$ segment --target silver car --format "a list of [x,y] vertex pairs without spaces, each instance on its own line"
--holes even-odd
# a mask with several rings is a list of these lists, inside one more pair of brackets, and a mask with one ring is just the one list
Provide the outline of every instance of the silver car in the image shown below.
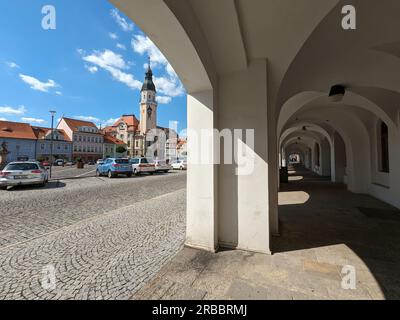
[[11,186],[28,185],[32,185],[45,186],[48,181],[48,173],[46,169],[38,162],[12,162],[6,166],[4,170],[0,172],[0,190],[5,190]]
[[171,163],[171,165],[174,171],[175,170],[179,170],[184,171],[182,170],[187,170],[187,161],[185,160],[176,160]]
[[156,172],[161,172],[168,173],[171,169],[172,171],[172,166],[168,164],[167,163],[166,161],[156,160],[154,160],[155,168]]

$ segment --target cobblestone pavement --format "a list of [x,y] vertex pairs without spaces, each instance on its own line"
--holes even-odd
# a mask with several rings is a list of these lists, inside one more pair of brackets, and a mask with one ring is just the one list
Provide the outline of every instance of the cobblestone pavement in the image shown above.
[[81,177],[87,178],[88,177],[92,177],[96,176],[96,166],[94,165],[88,166],[90,165],[84,165],[86,166],[82,169],[77,169],[76,166],[68,166],[62,167],[54,166],[52,169],[52,180],[68,178]]
[[[0,193],[0,299],[128,299],[150,279],[182,248],[185,228],[185,199],[186,175],[182,173],[172,173],[167,175],[126,179],[91,178],[54,183],[43,189],[21,187]],[[55,271],[55,289],[52,275],[52,267]],[[43,288],[43,283],[50,280],[50,286]]]
[[282,184],[279,195],[280,237],[272,237],[272,247],[273,255],[269,255],[231,250],[221,251],[215,254],[187,248],[183,250],[161,269],[157,276],[135,293],[133,299],[172,300],[183,299],[230,300],[365,300],[400,299],[400,220],[399,210],[369,196],[350,193],[343,185],[333,184],[326,179],[304,170],[301,167],[290,173],[290,183]]

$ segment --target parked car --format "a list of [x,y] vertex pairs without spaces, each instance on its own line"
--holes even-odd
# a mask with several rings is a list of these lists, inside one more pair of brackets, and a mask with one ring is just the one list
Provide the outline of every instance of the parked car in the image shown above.
[[44,166],[37,162],[12,162],[5,167],[0,173],[0,190],[6,190],[9,186],[30,185],[36,185],[44,187],[48,181],[48,173]]
[[65,163],[63,159],[57,159],[54,163],[55,166],[64,166]]
[[156,172],[155,165],[154,163],[150,163],[147,158],[133,158],[135,159],[131,159],[130,162],[132,166],[133,172],[134,173],[132,174],[139,175],[143,173],[147,173],[151,175],[155,173]]
[[176,160],[172,162],[171,165],[174,170],[187,170],[187,161],[185,160]]
[[100,159],[98,160],[97,161],[97,165],[101,165],[104,164],[105,160],[101,159]]
[[104,175],[109,177],[110,178],[114,178],[120,175],[125,175],[128,177],[132,177],[133,172],[132,167],[128,159],[122,159],[108,158],[103,164],[98,166],[96,170],[96,172],[98,176],[102,176]]
[[51,165],[49,161],[44,161],[42,162],[41,163],[41,164],[44,168],[49,169]]
[[96,161],[90,160],[86,163],[89,165],[94,165],[97,163],[95,162]]
[[172,171],[172,166],[165,161],[158,160],[154,160],[155,167],[155,171],[157,172],[161,172],[168,173],[171,169]]

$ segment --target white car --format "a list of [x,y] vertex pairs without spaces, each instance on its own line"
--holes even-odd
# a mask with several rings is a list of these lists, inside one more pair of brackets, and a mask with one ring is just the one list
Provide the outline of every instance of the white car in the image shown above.
[[168,173],[171,169],[172,171],[172,167],[171,165],[166,163],[166,161],[156,160],[154,160],[155,168],[156,172],[161,172]]
[[171,163],[172,168],[175,170],[187,170],[187,161],[185,160],[176,160]]
[[54,164],[56,166],[64,166],[65,162],[63,159],[59,159],[55,161]]
[[38,162],[12,162],[5,167],[3,171],[0,172],[0,190],[5,190],[9,187],[23,185],[36,185],[44,187],[48,181],[48,173],[46,169]]
[[147,173],[151,175],[155,173],[156,172],[155,165],[154,163],[150,163],[147,158],[133,158],[135,159],[131,159],[130,162],[132,164],[133,174],[135,175],[139,175],[143,173]]

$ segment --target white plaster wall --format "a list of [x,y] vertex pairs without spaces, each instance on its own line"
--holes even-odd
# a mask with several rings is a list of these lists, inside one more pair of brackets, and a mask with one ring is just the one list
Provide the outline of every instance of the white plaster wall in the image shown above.
[[[239,175],[236,175],[237,165],[222,165],[219,171],[219,240],[221,245],[259,252],[270,253],[269,240],[269,211],[268,188],[268,155],[267,130],[268,126],[267,111],[267,65],[265,60],[257,60],[250,63],[248,70],[227,75],[220,78],[219,87],[219,126],[220,130],[227,128],[234,129],[255,129],[255,142],[254,149],[249,148],[245,141],[238,141],[238,145],[244,146],[246,151],[245,160],[254,161],[254,170],[248,174],[243,174],[239,168]],[[240,153],[240,149],[235,152]]]
[[335,181],[333,182],[340,183],[344,183],[345,181],[346,169],[346,152],[345,145],[343,140],[337,132],[335,132],[333,140],[334,142],[334,155],[335,177]]
[[[213,163],[215,152],[214,147],[215,137],[211,137],[209,142],[205,143],[201,141],[201,131],[207,129],[212,131],[215,127],[216,117],[216,112],[214,102],[214,94],[212,90],[188,95],[188,131],[188,165],[187,188],[187,224],[186,245],[197,248],[205,249],[209,251],[215,251],[218,247],[217,224],[217,214],[218,184],[217,177],[218,167]],[[208,161],[203,163],[201,158],[206,153],[209,157]]]
[[321,175],[325,177],[327,177],[331,176],[331,147],[327,139],[324,139],[321,144]]
[[397,126],[389,125],[389,160],[390,172],[388,173],[380,172],[379,167],[379,161],[378,157],[380,156],[378,143],[379,139],[378,124],[379,120],[375,119],[373,128],[370,132],[371,148],[371,175],[372,179],[369,192],[373,196],[394,206],[400,209],[400,171],[399,167],[400,159],[400,134]]

